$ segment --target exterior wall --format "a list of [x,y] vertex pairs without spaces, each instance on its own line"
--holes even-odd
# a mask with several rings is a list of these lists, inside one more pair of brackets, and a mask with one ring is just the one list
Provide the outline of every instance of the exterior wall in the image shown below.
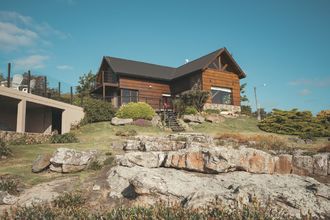
[[37,133],[51,134],[52,130],[52,111],[50,107],[39,105],[35,105],[32,103],[28,102],[26,108],[26,119],[25,130],[26,132]]
[[236,112],[241,112],[241,108],[242,107],[233,105],[217,104],[207,103],[204,105],[204,109],[214,109],[222,111],[224,110],[235,113]]
[[162,94],[170,94],[170,87],[168,83],[164,82],[150,80],[144,79],[140,79],[124,77],[120,77],[119,81],[120,89],[124,88],[129,89],[138,90],[139,100],[140,101],[146,102],[151,105],[154,109],[158,109],[159,107],[159,101],[162,97]]
[[197,73],[193,73],[180,78],[172,81],[171,84],[171,91],[173,95],[176,95],[188,90],[190,90],[193,88],[200,89],[201,87],[201,80],[202,80],[201,76],[201,72],[195,72]]
[[[222,87],[232,89],[232,95],[233,105],[236,106],[240,106],[240,83],[238,75],[230,72],[223,72],[215,70],[210,69],[206,69],[202,74],[202,89],[208,91],[210,91],[212,86],[217,87]],[[212,103],[210,98],[207,102],[208,104]]]
[[[29,117],[29,112],[27,115],[27,103],[32,103],[43,106],[47,108],[52,108],[57,109],[63,111],[62,115],[61,128],[62,128],[61,133],[66,133],[70,131],[71,125],[79,122],[84,116],[84,110],[80,107],[57,101],[43,97],[31,94],[26,93],[10,88],[0,86],[0,97],[4,96],[7,98],[16,99],[18,103],[16,112],[12,112],[10,117],[16,117],[16,132],[26,132],[26,125],[30,126],[25,122],[30,120],[32,124],[38,123],[38,120],[42,120],[43,115],[38,114],[34,114],[32,121]],[[1,99],[0,102],[0,106],[7,104],[7,100]],[[45,131],[49,131],[49,126],[46,125]],[[4,116],[0,114],[0,122]],[[50,113],[50,122],[52,117]]]

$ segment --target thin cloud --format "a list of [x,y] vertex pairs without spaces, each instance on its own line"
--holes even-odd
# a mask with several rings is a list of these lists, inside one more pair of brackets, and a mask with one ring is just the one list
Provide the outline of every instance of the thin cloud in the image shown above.
[[72,66],[66,65],[60,65],[56,66],[57,69],[62,70],[71,70],[74,68]]
[[10,11],[0,11],[0,49],[6,51],[12,51],[20,48],[33,47],[37,44],[40,48],[40,45],[45,46],[52,44],[47,40],[50,36],[54,36],[60,39],[66,39],[72,36],[54,28],[46,22],[39,23],[33,20],[31,17],[22,15],[16,12]]
[[311,91],[310,90],[305,88],[306,89],[301,90],[299,93],[299,95],[303,96],[307,96],[311,94]]
[[13,64],[14,64],[15,69],[20,70],[26,70],[31,69],[29,70],[37,69],[41,69],[45,67],[45,60],[46,62],[49,58],[48,56],[40,55],[31,55],[26,57],[14,60]]
[[330,87],[330,77],[326,77],[328,78],[320,79],[300,79],[294,80],[290,82],[289,81],[289,85],[294,86],[299,86],[301,85],[305,86],[322,87]]

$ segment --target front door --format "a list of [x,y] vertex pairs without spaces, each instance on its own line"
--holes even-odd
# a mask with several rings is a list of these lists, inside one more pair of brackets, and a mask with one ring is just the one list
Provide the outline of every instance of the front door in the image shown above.
[[172,109],[171,96],[170,94],[162,94],[162,97],[163,109]]

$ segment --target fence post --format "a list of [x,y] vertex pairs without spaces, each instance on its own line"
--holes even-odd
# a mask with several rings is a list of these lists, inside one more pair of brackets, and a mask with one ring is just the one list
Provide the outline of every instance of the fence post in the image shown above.
[[31,85],[30,86],[31,78],[31,73],[29,69],[28,72],[28,76],[27,89],[29,94],[31,89],[30,87]]
[[44,95],[46,98],[47,94],[47,78],[48,77],[44,76]]
[[70,104],[74,103],[73,102],[73,88],[71,85],[70,90]]
[[7,87],[10,88],[10,77],[11,67],[11,63],[8,63],[8,69],[7,82]]
[[58,94],[60,98],[61,95],[61,82],[58,82]]

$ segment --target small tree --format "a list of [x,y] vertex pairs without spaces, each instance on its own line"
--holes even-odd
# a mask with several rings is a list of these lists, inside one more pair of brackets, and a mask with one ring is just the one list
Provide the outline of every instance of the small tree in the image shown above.
[[243,83],[242,85],[241,83],[240,90],[240,98],[241,102],[247,102],[249,101],[246,94],[245,95],[246,91],[246,89],[245,91],[247,84],[248,83]]
[[174,101],[174,104],[176,108],[179,113],[183,113],[183,112],[188,106],[190,107],[194,107],[197,111],[201,112],[202,111],[204,106],[210,95],[209,92],[200,90],[189,90],[189,91],[182,93],[180,97]]
[[94,75],[91,70],[89,73],[82,75],[84,76],[79,77],[79,81],[78,82],[79,84],[76,89],[79,96],[89,96],[90,93],[94,85],[95,81],[95,75]]

